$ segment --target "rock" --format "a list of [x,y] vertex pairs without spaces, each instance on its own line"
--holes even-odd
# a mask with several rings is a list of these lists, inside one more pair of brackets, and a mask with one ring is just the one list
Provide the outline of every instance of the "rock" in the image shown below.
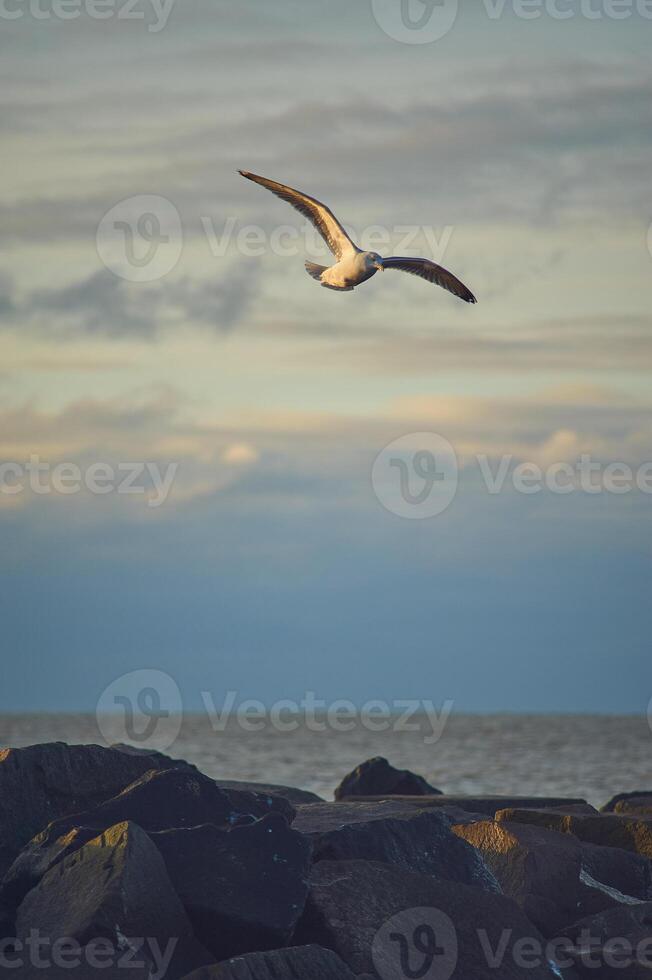
[[445,880],[458,881],[496,892],[501,890],[476,850],[452,832],[449,819],[442,811],[417,809],[388,800],[375,803],[350,801],[331,804],[327,803],[299,806],[293,827],[311,839],[314,850],[313,861],[353,860],[360,859],[384,862],[409,871],[426,874]]
[[622,793],[614,797],[606,804],[601,808],[601,812],[609,813],[634,814],[638,814],[652,816],[652,792],[640,792]]
[[[409,873],[380,863],[359,861],[322,862],[314,866],[306,910],[295,935],[295,941],[304,944],[314,943],[334,950],[355,973],[376,973],[384,978],[404,977],[408,968],[413,976],[438,976],[460,980],[549,980],[560,975],[553,972],[546,958],[544,940],[511,899],[456,883],[438,881],[431,877]],[[519,940],[526,940],[537,947],[527,966],[519,965]],[[497,960],[490,960],[493,950]],[[533,957],[541,961],[533,965]]]
[[279,797],[288,801],[294,805],[307,804],[317,802],[325,802],[317,794],[301,789],[273,784],[254,783],[219,779],[214,781],[219,787],[228,791],[234,790],[269,796]]
[[642,904],[618,907],[598,915],[582,919],[564,930],[562,934],[567,937],[573,945],[571,956],[580,977],[593,978],[597,980],[648,980],[652,974],[652,902]]
[[158,753],[135,753],[93,745],[68,745],[56,742],[16,749],[0,749],[0,878],[24,845],[51,822],[69,813],[86,809],[112,797],[149,770],[178,767],[193,770],[187,763],[174,761]]
[[97,836],[97,829],[83,828],[74,828],[67,833],[53,839],[40,840],[48,834],[39,835],[23,849],[6,873],[0,885],[0,903],[7,915],[13,917],[17,908],[27,893],[36,886],[43,876],[62,859],[80,848]]
[[478,849],[505,893],[516,900],[526,914],[545,936],[550,937],[579,914],[583,916],[600,912],[620,904],[629,904],[652,900],[652,862],[642,856],[619,849],[588,844],[572,835],[522,823],[511,823],[500,820],[454,826],[454,832]]
[[149,832],[211,823],[217,826],[230,826],[243,817],[258,818],[272,812],[279,812],[290,820],[294,817],[294,808],[284,799],[245,792],[219,789],[215,782],[197,771],[180,769],[173,769],[160,772],[150,771],[113,798],[91,809],[70,815],[53,822],[24,848],[5,875],[0,888],[0,903],[16,906],[29,889],[33,887],[47,870],[101,832],[117,823],[130,820]]
[[[422,809],[428,807],[438,808],[452,812],[461,810],[470,814],[474,817],[494,818],[497,812],[507,808],[530,809],[561,809],[565,813],[577,810],[596,814],[598,812],[582,799],[539,797],[479,796],[456,796],[441,794],[428,796],[391,796],[393,800]],[[376,795],[356,798],[358,802],[377,802],[388,797]]]
[[356,980],[355,976],[341,959],[334,952],[315,945],[258,953],[253,953],[221,963],[198,969],[184,980]]
[[[549,806],[543,808],[555,812],[559,812],[567,814],[595,814],[593,815],[600,813],[597,809],[587,802],[579,802],[575,803],[567,802],[561,805]],[[535,809],[539,809],[538,805]]]
[[527,823],[563,833],[572,833],[584,842],[632,851],[652,859],[652,817],[607,813],[589,814],[544,810],[510,808],[497,813],[497,819],[501,821]]
[[12,938],[15,934],[14,911],[12,907],[2,904],[0,904],[0,942],[7,938]]
[[652,861],[638,854],[620,849],[579,842],[582,866],[580,877],[582,888],[580,911],[582,915],[596,914],[619,904],[630,904],[652,900]]
[[260,820],[227,831],[210,825],[153,834],[152,838],[163,857],[168,873],[193,925],[196,936],[218,960],[250,952],[273,949],[287,944],[302,913],[307,895],[310,870],[311,846],[306,837],[290,828],[281,814],[271,814]]
[[500,884],[505,894],[514,899],[534,925],[548,938],[552,937],[576,915],[580,899],[581,854],[578,842],[567,835],[523,824],[489,821],[467,825],[458,825],[453,828],[454,832],[478,850]]
[[440,791],[428,784],[425,779],[406,770],[398,770],[393,767],[383,757],[376,757],[363,763],[346,776],[335,790],[335,799],[340,800],[351,797],[367,796],[408,795],[406,796],[437,795]]
[[[63,860],[43,877],[39,885],[27,894],[18,911],[16,922],[16,936],[22,945],[35,931],[50,944],[70,940],[86,951],[102,939],[110,948],[109,960],[115,968],[133,951],[133,962],[141,964],[140,977],[160,967],[161,955],[172,962],[166,975],[170,980],[210,961],[210,956],[197,944],[184,909],[172,886],[162,857],[143,830],[133,823],[125,822],[112,827]],[[85,980],[88,970],[85,963],[76,973]]]

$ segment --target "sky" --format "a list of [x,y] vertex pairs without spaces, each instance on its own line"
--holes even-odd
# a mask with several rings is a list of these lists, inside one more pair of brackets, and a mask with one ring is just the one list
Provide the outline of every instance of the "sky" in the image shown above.
[[[2,169],[0,188],[0,611],[4,660],[0,711],[93,711],[104,689],[121,675],[146,667],[171,674],[192,711],[206,690],[274,701],[314,691],[320,698],[452,700],[459,711],[565,711],[645,713],[650,697],[651,484],[652,252],[652,112],[651,5],[639,0],[408,3],[406,27],[397,0],[155,1],[4,0],[0,13]],[[346,295],[321,289],[303,270],[304,259],[328,262],[301,215],[236,173],[242,168],[280,180],[324,200],[368,248],[432,257],[459,275],[479,297],[473,307],[410,275],[382,274]],[[433,436],[449,443],[457,465],[456,488],[434,479],[424,513],[415,451],[428,451]],[[144,493],[87,488],[99,464]],[[63,492],[52,471],[65,463],[83,475],[80,492]],[[40,493],[25,475],[30,459],[44,466]],[[583,458],[597,468],[588,484],[579,467]],[[400,499],[400,458],[411,483]],[[491,493],[486,476],[503,472],[502,485]],[[615,493],[614,464],[630,489]]]

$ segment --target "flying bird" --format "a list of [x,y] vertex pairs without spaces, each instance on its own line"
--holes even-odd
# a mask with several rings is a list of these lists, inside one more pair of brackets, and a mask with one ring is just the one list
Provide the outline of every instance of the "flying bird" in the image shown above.
[[378,270],[396,269],[418,276],[445,289],[466,302],[471,303],[478,302],[472,292],[449,271],[427,259],[421,258],[394,256],[383,259],[377,252],[361,250],[357,247],[328,207],[319,201],[300,191],[278,182],[240,169],[242,176],[264,187],[293,206],[312,223],[324,239],[337,261],[328,268],[306,260],[305,266],[308,273],[324,287],[339,291],[350,291],[376,274]]

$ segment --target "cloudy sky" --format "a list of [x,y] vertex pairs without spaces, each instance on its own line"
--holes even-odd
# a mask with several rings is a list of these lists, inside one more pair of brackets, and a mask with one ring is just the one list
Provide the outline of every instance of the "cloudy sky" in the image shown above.
[[[0,20],[3,174],[0,191],[0,462],[1,613],[5,656],[0,707],[6,710],[92,710],[103,688],[121,673],[154,666],[176,677],[188,706],[199,706],[201,690],[233,690],[268,702],[312,690],[322,697],[453,700],[458,710],[645,711],[652,692],[649,664],[651,561],[649,472],[652,347],[652,60],[649,55],[652,12],[642,3],[560,0],[533,8],[491,0],[432,8],[414,0],[408,13],[440,37],[427,38],[400,21],[398,0],[244,0],[238,5],[219,0],[58,1],[6,0]],[[387,274],[344,296],[318,288],[301,267],[324,252],[298,213],[235,173],[239,167],[274,177],[324,199],[369,247],[431,256],[459,274],[479,297],[474,308],[411,276]],[[452,444],[460,467],[457,494],[444,512],[421,520],[396,515],[396,489],[372,478],[373,462],[389,443],[434,432]],[[83,479],[97,463],[116,472],[146,464],[142,493],[91,492]],[[81,492],[59,492],[51,473],[66,462],[83,474]],[[513,471],[523,462],[544,476],[543,490],[525,493]],[[618,462],[633,474],[630,491],[615,493],[603,471]],[[36,492],[21,467],[37,456],[46,492]],[[544,478],[562,464],[570,492],[552,492]],[[591,493],[575,470],[583,456],[597,466]],[[500,492],[490,493],[484,476],[501,470],[506,473]],[[157,491],[151,472],[173,475],[171,487]],[[410,472],[415,497],[424,482]]]

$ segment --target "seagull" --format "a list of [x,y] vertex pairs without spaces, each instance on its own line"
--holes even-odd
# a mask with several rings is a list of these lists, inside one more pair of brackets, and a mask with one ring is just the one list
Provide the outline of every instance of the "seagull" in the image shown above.
[[376,274],[378,270],[396,269],[415,275],[442,287],[467,303],[475,304],[477,300],[471,291],[449,271],[427,259],[421,258],[394,256],[383,259],[377,252],[361,250],[357,247],[328,207],[319,201],[300,191],[283,184],[247,171],[238,170],[242,176],[264,187],[293,206],[315,226],[336,258],[336,263],[328,267],[305,261],[305,267],[309,275],[329,289],[340,291],[350,291]]

